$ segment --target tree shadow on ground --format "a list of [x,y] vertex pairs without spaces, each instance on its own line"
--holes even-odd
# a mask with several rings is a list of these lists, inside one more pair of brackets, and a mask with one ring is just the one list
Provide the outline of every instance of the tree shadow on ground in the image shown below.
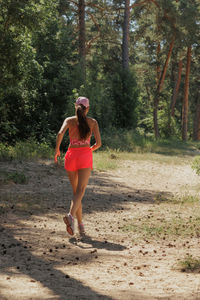
[[[78,280],[68,275],[67,271],[63,272],[58,269],[60,265],[65,265],[65,270],[70,261],[62,260],[59,264],[57,260],[49,260],[33,254],[31,247],[25,240],[15,238],[13,235],[14,231],[0,225],[0,237],[1,241],[0,250],[0,272],[1,282],[3,282],[2,278],[5,277],[4,282],[9,281],[13,282],[14,284],[13,288],[8,288],[8,286],[1,284],[0,295],[0,299],[4,300],[17,299],[22,299],[20,298],[39,300],[43,298],[44,290],[36,288],[36,293],[33,286],[35,282],[40,283],[45,290],[45,299],[54,299],[65,300],[70,299],[75,300],[114,300],[115,297],[104,295],[103,292],[99,293],[93,290],[88,286],[82,283]],[[141,297],[137,291],[131,290],[133,291],[124,291],[123,295],[126,295],[127,299],[136,300],[140,299],[147,300],[153,300],[153,297],[142,295]],[[21,284],[23,282],[21,289],[15,287],[14,279],[19,276]],[[24,284],[29,288],[24,293],[23,288]],[[20,285],[19,280],[18,283]]]
[[[47,287],[50,292],[50,298],[55,297],[54,299],[66,300],[67,299],[106,299],[108,300],[113,298],[98,293],[92,290],[88,287],[84,285],[79,281],[71,277],[66,273],[64,273],[56,269],[54,265],[58,265],[56,261],[54,262],[43,259],[40,257],[32,254],[27,244],[14,238],[12,231],[0,226],[1,247],[0,250],[1,257],[0,270],[0,274],[8,276],[16,275],[21,273],[30,277],[30,280],[34,280],[41,283],[43,287]],[[9,299],[4,295],[0,293],[0,299]],[[39,294],[37,298],[33,297],[35,299],[41,299]],[[14,248],[15,252],[13,252],[13,248]],[[64,264],[63,260],[61,264]],[[13,253],[15,254],[13,257]],[[27,299],[31,299],[31,297]]]

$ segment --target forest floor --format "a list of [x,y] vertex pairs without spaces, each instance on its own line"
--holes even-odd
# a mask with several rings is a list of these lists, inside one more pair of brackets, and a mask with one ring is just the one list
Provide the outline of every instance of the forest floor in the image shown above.
[[5,300],[80,299],[94,300],[99,299],[124,299],[128,300],[167,299],[195,300],[200,299],[200,269],[193,271],[189,269],[182,270],[178,267],[178,263],[192,257],[199,258],[200,240],[200,233],[194,228],[199,228],[199,203],[198,199],[200,188],[199,178],[191,168],[188,157],[180,162],[175,157],[172,163],[156,160],[146,159],[144,155],[144,159],[119,161],[119,169],[104,171],[93,171],[83,200],[84,220],[87,236],[81,239],[77,233],[72,238],[67,235],[62,218],[69,206],[72,193],[68,180],[63,167],[54,165],[50,160],[22,162],[0,162],[0,172],[22,172],[29,181],[23,184],[17,184],[12,181],[0,180],[0,300]]

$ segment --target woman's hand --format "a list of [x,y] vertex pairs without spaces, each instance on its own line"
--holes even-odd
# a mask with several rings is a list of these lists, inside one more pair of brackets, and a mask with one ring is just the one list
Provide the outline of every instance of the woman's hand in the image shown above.
[[56,164],[57,162],[57,157],[60,156],[60,150],[56,150],[55,153],[54,160]]

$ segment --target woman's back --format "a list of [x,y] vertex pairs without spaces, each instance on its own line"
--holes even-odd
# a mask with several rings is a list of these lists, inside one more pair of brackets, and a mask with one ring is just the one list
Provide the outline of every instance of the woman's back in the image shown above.
[[90,133],[88,135],[85,139],[81,138],[80,135],[78,124],[78,121],[76,116],[68,118],[68,123],[70,142],[70,146],[75,145],[79,146],[82,145],[90,145],[90,139],[93,132],[93,129],[95,125],[96,121],[97,120],[91,119],[93,118],[86,117],[87,122],[90,129]]

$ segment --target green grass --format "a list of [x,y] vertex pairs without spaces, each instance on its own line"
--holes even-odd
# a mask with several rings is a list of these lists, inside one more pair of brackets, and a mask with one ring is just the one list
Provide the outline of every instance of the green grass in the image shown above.
[[192,163],[192,166],[191,166],[194,171],[195,169],[196,174],[199,175],[200,175],[200,156],[199,156],[195,157],[195,158]]
[[98,152],[94,152],[94,169],[101,171],[107,170],[110,169],[115,169],[119,167],[119,161],[117,155],[109,151],[100,151]]
[[172,156],[164,155],[153,153],[141,153],[127,152],[115,151],[109,150],[109,153],[111,153],[116,156],[116,157],[118,160],[122,160],[139,161],[137,160],[145,161],[149,161],[167,164],[172,164],[177,165],[190,163],[191,159],[191,157],[177,156]]
[[177,267],[180,271],[185,272],[191,272],[200,273],[200,258],[195,258],[191,255],[187,255],[184,259],[180,260],[177,264]]
[[200,198],[199,194],[194,194],[196,195],[190,194],[182,194],[184,195],[177,196],[172,199],[168,200],[172,203],[178,204],[176,203],[183,204],[191,204],[200,203]]
[[104,150],[108,149],[116,151],[130,152],[139,153],[155,153],[170,156],[194,156],[200,148],[200,142],[191,142],[193,141],[184,142],[178,139],[173,138],[169,139],[160,139],[156,140],[153,136],[149,137],[140,134],[135,130],[128,130],[112,128],[102,132],[102,142]]
[[[188,142],[183,142],[179,140],[172,139],[168,140],[155,140],[154,138],[142,136],[131,130],[121,130],[114,129],[102,132],[102,147],[96,152],[94,152],[94,167],[98,170],[104,170],[117,168],[120,164],[120,161],[127,160],[146,160],[155,161],[160,163],[173,164],[183,164],[188,163],[192,164],[193,157],[198,153],[197,151],[200,147],[200,143]],[[36,140],[30,140],[23,142],[18,142],[13,146],[0,143],[0,161],[22,160],[43,159],[53,159],[54,155],[54,149],[46,143],[38,143]],[[195,160],[195,169],[199,168],[199,161]],[[63,163],[64,153],[61,154],[60,163]]]
[[2,172],[1,170],[0,175],[0,182],[4,184],[11,182],[14,182],[16,184],[26,184],[28,183],[28,179],[25,175],[24,172],[15,171],[9,172]]
[[37,143],[36,141],[32,140],[27,140],[29,141],[22,142],[18,142],[14,145],[16,146],[11,146],[4,144],[0,143],[0,161],[21,160],[29,160],[39,158],[53,158],[54,151],[55,150],[48,145],[49,144],[43,143]]
[[187,202],[182,204],[171,207],[169,203],[165,203],[161,205],[155,205],[151,213],[144,216],[135,218],[131,221],[121,226],[121,230],[124,232],[130,232],[134,234],[134,238],[140,240],[145,238],[148,239],[163,239],[182,238],[190,238],[194,237],[199,238],[200,236],[200,211],[198,202],[195,204]]

